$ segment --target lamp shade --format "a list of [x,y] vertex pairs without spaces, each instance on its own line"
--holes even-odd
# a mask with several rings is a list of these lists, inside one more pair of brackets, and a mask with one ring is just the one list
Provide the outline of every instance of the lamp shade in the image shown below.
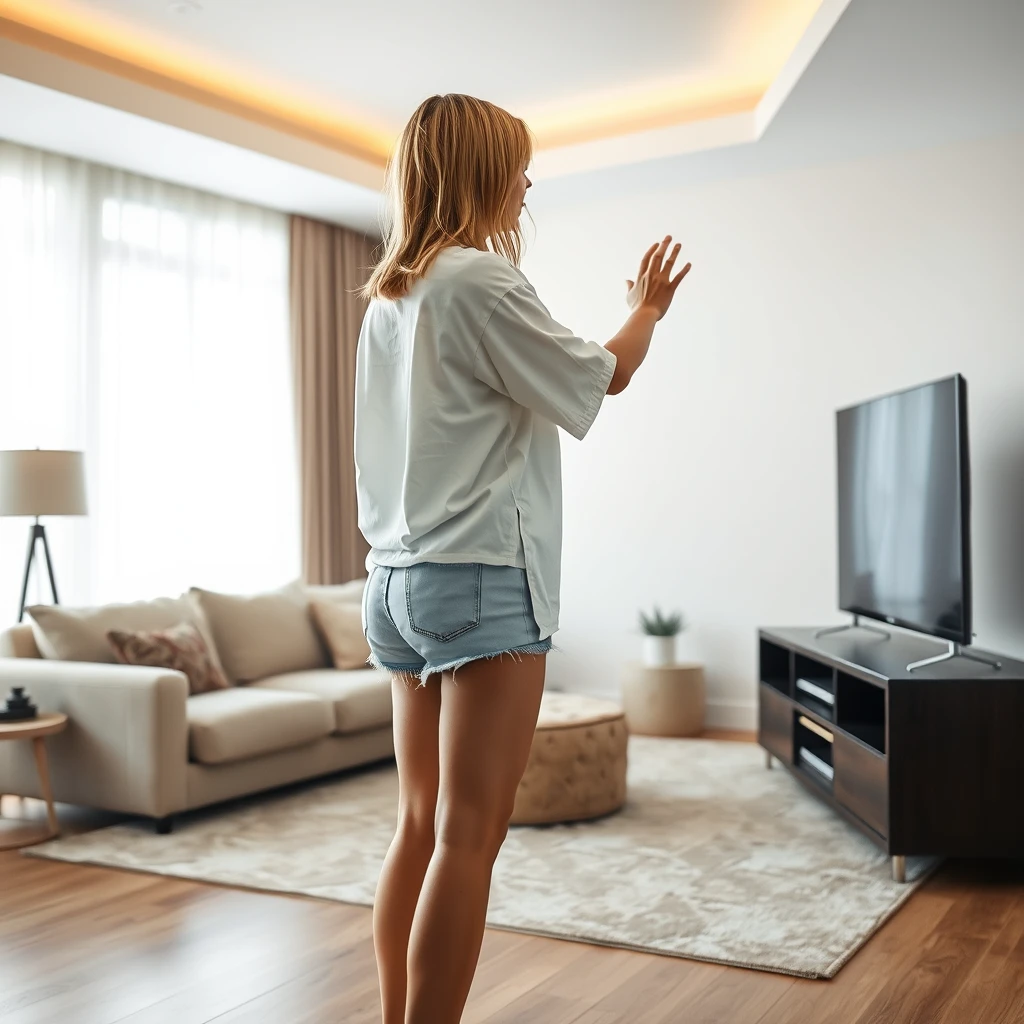
[[84,461],[83,452],[44,449],[0,451],[0,516],[40,516],[83,515],[87,513]]

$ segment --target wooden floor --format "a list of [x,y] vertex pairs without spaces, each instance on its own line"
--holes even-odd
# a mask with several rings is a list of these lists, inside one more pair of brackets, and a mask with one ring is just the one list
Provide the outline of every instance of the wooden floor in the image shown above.
[[[34,859],[9,852],[0,854],[0,1020],[5,1024],[240,1024],[369,1024],[380,1021],[369,909],[330,902],[249,892],[142,874]],[[1024,863],[952,863],[941,869],[830,982],[820,982],[488,929],[464,1022],[468,1024],[922,1024],[1024,1024]],[[95,827],[96,820],[66,812],[61,817],[72,828]],[[3,810],[10,816],[26,806],[38,818],[39,806],[7,798]]]

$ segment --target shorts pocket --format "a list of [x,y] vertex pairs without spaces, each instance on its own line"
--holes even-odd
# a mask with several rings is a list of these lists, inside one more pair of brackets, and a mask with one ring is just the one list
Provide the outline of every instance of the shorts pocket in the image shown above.
[[475,563],[421,563],[405,569],[407,611],[410,625],[414,632],[441,642],[447,642],[478,626],[480,622],[482,565]]

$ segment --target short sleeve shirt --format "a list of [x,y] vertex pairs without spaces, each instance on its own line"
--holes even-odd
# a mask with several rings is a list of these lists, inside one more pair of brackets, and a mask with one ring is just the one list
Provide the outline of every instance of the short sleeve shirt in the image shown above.
[[355,417],[355,458],[360,529],[371,547],[366,565],[406,566],[422,562],[473,562],[524,567],[541,636],[550,636],[558,627],[562,521],[559,427],[582,440],[596,417],[614,373],[616,358],[600,344],[581,339],[554,320],[524,275],[500,255],[469,248],[453,247],[443,250],[427,273],[401,299],[371,301],[363,322],[357,349]]

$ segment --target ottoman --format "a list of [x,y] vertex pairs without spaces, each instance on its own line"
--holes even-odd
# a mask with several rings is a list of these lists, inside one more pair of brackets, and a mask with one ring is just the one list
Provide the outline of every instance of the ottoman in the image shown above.
[[517,791],[511,824],[518,825],[578,821],[602,816],[619,809],[625,803],[628,732],[622,708],[612,702],[577,694],[545,692],[527,766]]

